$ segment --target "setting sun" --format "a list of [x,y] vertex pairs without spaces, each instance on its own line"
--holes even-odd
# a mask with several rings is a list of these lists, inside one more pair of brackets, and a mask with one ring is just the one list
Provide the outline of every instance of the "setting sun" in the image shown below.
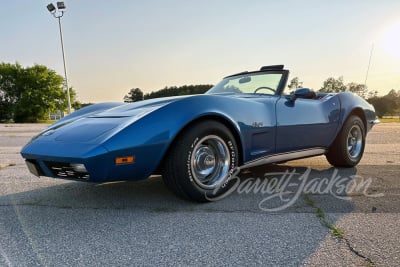
[[400,22],[393,24],[387,28],[383,34],[383,45],[386,50],[390,55],[395,56],[400,58]]

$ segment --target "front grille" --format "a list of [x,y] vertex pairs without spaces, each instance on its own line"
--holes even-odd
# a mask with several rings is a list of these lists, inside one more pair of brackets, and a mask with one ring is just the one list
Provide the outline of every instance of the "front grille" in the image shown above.
[[74,170],[74,169],[69,163],[55,162],[51,162],[45,161],[44,163],[54,176],[54,177],[70,179],[78,179],[89,180],[90,176],[89,173],[85,172],[81,172]]

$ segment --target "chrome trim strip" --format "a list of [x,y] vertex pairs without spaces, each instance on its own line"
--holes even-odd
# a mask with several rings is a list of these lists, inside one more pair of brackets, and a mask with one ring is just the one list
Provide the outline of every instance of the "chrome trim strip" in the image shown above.
[[240,166],[241,169],[253,167],[261,165],[269,164],[273,163],[286,161],[303,158],[325,154],[328,151],[324,148],[312,148],[314,149],[310,149],[292,152],[278,154],[274,155],[270,155],[263,158],[258,159],[245,163],[244,165]]
[[376,119],[371,121],[370,120],[370,124],[375,125],[380,123],[380,120]]

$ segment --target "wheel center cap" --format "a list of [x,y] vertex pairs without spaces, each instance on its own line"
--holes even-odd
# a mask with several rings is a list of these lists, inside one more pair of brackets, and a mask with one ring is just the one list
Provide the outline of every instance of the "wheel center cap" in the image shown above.
[[351,145],[353,145],[353,147],[356,143],[356,138],[354,137],[352,138],[351,139]]
[[198,171],[198,175],[205,176],[206,176],[212,173],[216,165],[216,160],[213,150],[208,147],[204,146],[197,150],[195,154],[195,162],[194,162],[196,170]]
[[215,164],[215,157],[211,155],[207,155],[204,160],[204,165],[208,168],[213,167]]

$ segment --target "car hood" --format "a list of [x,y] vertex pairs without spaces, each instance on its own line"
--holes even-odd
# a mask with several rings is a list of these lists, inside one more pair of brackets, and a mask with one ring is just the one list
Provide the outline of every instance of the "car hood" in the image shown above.
[[148,113],[164,106],[171,103],[184,98],[191,97],[189,96],[178,96],[174,97],[170,97],[154,99],[147,100],[131,103],[121,105],[110,109],[104,110],[95,114],[92,114],[87,117],[94,118],[98,118],[121,117],[129,117],[142,116]]
[[[91,108],[87,113],[80,110],[64,118],[56,123],[51,125],[32,139],[32,141],[52,142],[56,141],[63,142],[79,142],[100,143],[97,139],[103,136],[102,140],[108,136],[114,134],[148,114],[171,103],[191,96],[179,96],[177,97],[171,97],[147,100],[131,103],[121,104],[108,106],[100,105],[98,110]],[[75,113],[80,113],[77,117]]]

